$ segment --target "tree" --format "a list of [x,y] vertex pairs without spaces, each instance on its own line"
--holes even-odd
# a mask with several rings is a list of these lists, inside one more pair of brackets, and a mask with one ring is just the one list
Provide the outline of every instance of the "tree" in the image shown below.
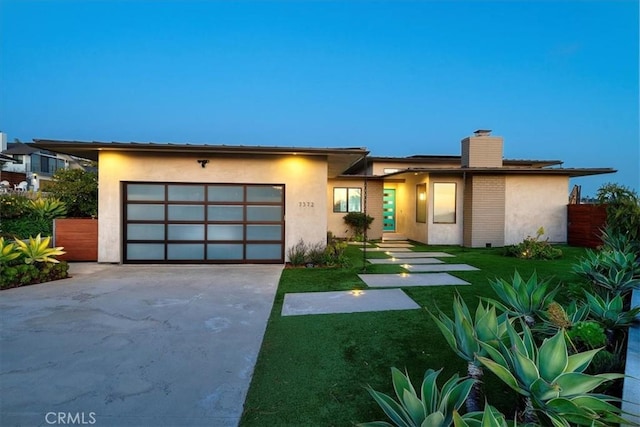
[[607,225],[613,231],[619,234],[628,236],[632,241],[636,241],[640,240],[640,198],[635,191],[625,186],[613,183],[607,183],[597,190],[597,196],[598,203],[606,205],[607,215]]
[[47,191],[64,202],[67,207],[69,217],[96,217],[98,208],[98,182],[97,173],[83,170],[84,169],[60,169],[54,174],[52,183],[47,189]]

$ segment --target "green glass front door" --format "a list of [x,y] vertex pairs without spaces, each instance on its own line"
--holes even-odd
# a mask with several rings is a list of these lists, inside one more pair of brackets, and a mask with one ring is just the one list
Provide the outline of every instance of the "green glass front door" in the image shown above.
[[396,189],[384,189],[383,194],[383,232],[396,232]]

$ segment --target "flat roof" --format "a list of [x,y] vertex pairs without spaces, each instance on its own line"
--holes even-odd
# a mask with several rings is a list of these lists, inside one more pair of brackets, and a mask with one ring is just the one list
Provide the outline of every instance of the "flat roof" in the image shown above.
[[329,176],[337,176],[366,155],[368,151],[364,147],[342,148],[285,147],[279,146],[219,145],[205,144],[173,143],[106,142],[92,141],[78,141],[34,139],[33,146],[50,151],[97,161],[100,151],[109,151],[180,155],[253,155],[260,156],[293,155],[322,156],[327,158],[329,170]]

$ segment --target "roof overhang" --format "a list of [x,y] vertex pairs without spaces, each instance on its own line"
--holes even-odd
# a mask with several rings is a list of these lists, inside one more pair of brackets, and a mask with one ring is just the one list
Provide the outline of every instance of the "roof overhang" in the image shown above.
[[33,146],[53,152],[70,155],[91,160],[98,161],[99,153],[107,151],[154,155],[177,156],[189,156],[202,155],[235,157],[250,156],[259,156],[268,157],[288,155],[317,156],[326,158],[328,165],[328,177],[335,177],[369,153],[365,148],[322,148],[300,147],[258,146],[247,146],[192,144],[117,142],[93,142],[34,139]]
[[16,161],[13,157],[4,155],[5,154],[0,153],[0,161],[5,162],[16,162]]
[[617,169],[607,168],[528,168],[519,167],[511,168],[503,167],[501,168],[411,168],[385,175],[385,177],[389,177],[409,173],[417,174],[420,173],[427,173],[435,175],[535,175],[544,175],[567,176],[571,178],[586,176],[615,173]]

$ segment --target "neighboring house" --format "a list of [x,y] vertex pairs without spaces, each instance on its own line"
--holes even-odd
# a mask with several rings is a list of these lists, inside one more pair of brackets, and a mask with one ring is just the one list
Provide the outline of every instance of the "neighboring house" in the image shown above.
[[519,242],[542,226],[551,241],[566,242],[569,178],[616,172],[608,168],[561,168],[561,161],[503,160],[503,140],[487,131],[477,131],[474,136],[462,140],[461,156],[369,157],[366,148],[321,148],[93,142],[38,140],[33,145],[41,149],[99,161],[99,236],[98,261],[112,263],[224,263],[283,263],[286,258],[286,251],[301,239],[308,243],[324,242],[328,231],[341,238],[349,235],[342,218],[349,211],[365,211],[375,219],[367,237],[377,240],[390,233],[428,244],[448,244],[472,247],[501,246]]
[[37,189],[51,179],[56,170],[68,167],[69,163],[61,156],[35,147],[31,144],[22,143],[18,141],[11,143],[6,143],[6,134],[0,132],[1,144],[2,142],[0,154],[12,158],[14,162],[6,163],[1,170],[6,173],[8,180],[14,184],[24,180],[28,183],[30,189]]

